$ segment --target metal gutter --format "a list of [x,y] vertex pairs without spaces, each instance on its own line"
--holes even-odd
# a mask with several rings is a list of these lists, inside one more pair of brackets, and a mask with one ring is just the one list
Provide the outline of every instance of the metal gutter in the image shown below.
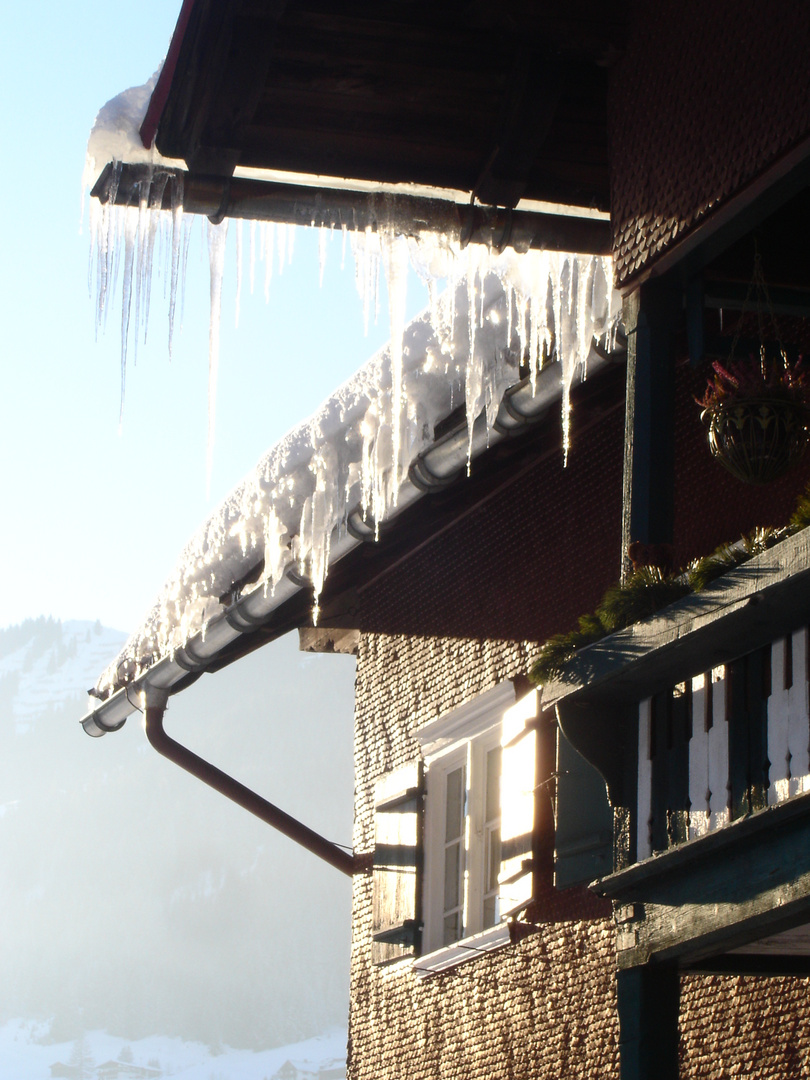
[[[157,662],[137,678],[89,711],[80,721],[87,735],[97,737],[118,730],[137,708],[133,701],[135,695],[157,691],[173,692],[173,688],[191,674],[204,672],[234,640],[268,623],[280,606],[307,587],[306,583],[286,576],[276,586],[275,590],[266,594],[262,585],[243,595],[189,640],[183,648]],[[554,364],[539,372],[534,388],[529,378],[507,390],[500,407],[494,430],[487,433],[483,415],[474,424],[471,458],[475,458],[504,438],[525,430],[527,424],[540,422],[551,406],[560,401],[561,389],[558,366]],[[468,458],[468,432],[465,424],[436,441],[412,463],[408,478],[400,489],[396,512],[382,524],[385,528],[403,511],[428,492],[440,490],[466,471]],[[331,544],[330,568],[362,542],[375,540],[376,531],[356,509],[349,517],[345,532],[334,533]],[[617,361],[592,347],[588,365],[588,378],[592,379],[613,366]]]
[[328,840],[170,737],[164,729],[163,722],[168,696],[166,692],[152,689],[145,695],[144,710],[144,728],[148,741],[157,752],[259,818],[345,874],[352,876],[357,868],[354,855]]

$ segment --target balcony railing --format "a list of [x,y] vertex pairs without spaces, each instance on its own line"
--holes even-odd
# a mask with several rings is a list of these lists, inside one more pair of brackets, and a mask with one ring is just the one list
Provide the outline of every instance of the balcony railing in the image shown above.
[[545,707],[555,702],[563,735],[604,778],[614,815],[614,871],[716,832],[742,818],[810,791],[810,689],[808,685],[810,640],[810,529],[806,529],[723,576],[705,591],[687,597],[647,619],[581,650],[542,694]]
[[749,813],[810,790],[810,701],[808,687],[808,630],[803,628],[729,663],[693,677],[639,703],[637,859],[712,832]]

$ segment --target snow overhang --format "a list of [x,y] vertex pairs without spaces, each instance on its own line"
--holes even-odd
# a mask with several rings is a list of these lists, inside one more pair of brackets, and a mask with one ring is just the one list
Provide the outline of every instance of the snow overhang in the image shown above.
[[[468,465],[497,443],[522,432],[551,414],[557,424],[564,387],[561,364],[551,362],[533,378],[520,378],[516,356],[491,386],[498,394],[493,406],[478,413],[470,429],[463,418],[437,437],[434,433],[464,397],[465,357],[460,365],[446,355],[425,317],[413,321],[405,331],[403,381],[413,407],[415,425],[404,433],[405,445],[412,440],[395,499],[375,518],[369,511],[374,492],[366,491],[358,463],[385,442],[386,417],[379,393],[391,384],[390,353],[384,349],[332,396],[315,416],[281,440],[193,538],[149,616],[99,682],[90,710],[80,721],[87,733],[96,737],[120,728],[150,690],[178,692],[203,672],[216,670],[291,628],[311,623],[313,583],[364,542],[373,541],[378,528],[397,530],[397,518],[431,491],[464,479]],[[507,295],[502,282],[492,274],[484,280],[481,313],[476,346],[506,355],[504,307]],[[609,353],[593,344],[586,360],[589,383],[624,357],[621,349]],[[301,536],[317,515],[325,515],[327,534],[319,543],[312,536],[307,561],[294,557]],[[292,509],[285,521],[273,519],[278,494],[288,500]],[[457,321],[469,325],[463,289],[455,300]],[[378,423],[380,443],[363,442],[368,426]],[[334,498],[330,509],[322,493],[330,485]],[[390,484],[390,469],[377,478],[383,487]],[[260,495],[265,500],[261,513],[255,510]],[[213,579],[206,593],[200,583]]]

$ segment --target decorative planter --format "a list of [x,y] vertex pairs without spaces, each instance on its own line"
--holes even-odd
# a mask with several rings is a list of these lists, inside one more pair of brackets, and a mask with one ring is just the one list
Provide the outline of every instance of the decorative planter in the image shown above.
[[777,398],[754,398],[720,403],[704,409],[700,417],[708,425],[708,439],[711,453],[726,469],[743,482],[754,484],[766,484],[781,477],[801,459],[806,447],[810,416],[806,407],[796,402]]

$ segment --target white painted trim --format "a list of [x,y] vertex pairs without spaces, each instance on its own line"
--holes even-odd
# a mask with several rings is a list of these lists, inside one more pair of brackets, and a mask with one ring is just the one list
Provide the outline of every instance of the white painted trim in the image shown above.
[[481,932],[415,959],[412,966],[413,973],[420,979],[454,968],[461,964],[475,959],[485,953],[489,953],[503,948],[511,943],[509,927],[507,923],[501,923]]
[[515,690],[513,684],[507,680],[460,706],[423,725],[415,734],[426,759],[433,757],[452,744],[462,739],[474,739],[492,727],[501,723],[503,711],[515,704]]

